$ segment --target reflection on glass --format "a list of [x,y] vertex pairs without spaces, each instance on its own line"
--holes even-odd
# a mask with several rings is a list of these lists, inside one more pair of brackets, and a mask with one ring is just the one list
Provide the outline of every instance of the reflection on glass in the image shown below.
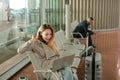
[[27,0],[20,0],[18,5],[18,0],[1,0],[0,3],[0,64],[5,61],[17,54],[17,49],[21,43],[20,38],[20,32],[19,28],[21,27],[25,27],[26,25],[26,15],[25,11],[26,13],[26,9],[25,5],[26,7],[25,1]]

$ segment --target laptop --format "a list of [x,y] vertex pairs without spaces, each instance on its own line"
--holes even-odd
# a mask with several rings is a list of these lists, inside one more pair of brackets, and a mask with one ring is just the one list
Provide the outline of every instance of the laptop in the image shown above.
[[51,69],[53,72],[61,69],[69,66],[72,65],[74,58],[75,54],[71,54],[63,56],[62,56],[58,58],[53,61],[53,64]]

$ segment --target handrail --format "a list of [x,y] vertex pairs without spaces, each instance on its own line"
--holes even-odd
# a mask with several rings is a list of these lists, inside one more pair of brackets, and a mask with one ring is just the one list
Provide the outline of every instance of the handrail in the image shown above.
[[7,80],[11,77],[17,72],[30,62],[30,60],[28,56],[26,55],[28,54],[17,54],[17,55],[11,58],[5,62],[0,65],[0,80]]
[[7,46],[9,46],[9,45],[14,43],[20,40],[20,37],[16,37],[12,39],[2,43],[0,43],[0,48]]

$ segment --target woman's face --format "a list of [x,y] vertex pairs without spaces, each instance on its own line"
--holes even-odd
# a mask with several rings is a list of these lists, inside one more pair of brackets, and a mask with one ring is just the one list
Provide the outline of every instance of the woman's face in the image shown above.
[[49,41],[52,37],[53,35],[51,30],[49,29],[44,30],[41,34],[41,35],[44,41],[49,42]]

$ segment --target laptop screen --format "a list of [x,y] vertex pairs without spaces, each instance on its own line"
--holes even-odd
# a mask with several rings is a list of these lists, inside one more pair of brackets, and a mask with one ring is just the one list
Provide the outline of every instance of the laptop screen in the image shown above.
[[63,56],[54,60],[53,62],[52,71],[56,71],[69,66],[72,65],[74,58],[75,54],[68,54],[70,55]]

